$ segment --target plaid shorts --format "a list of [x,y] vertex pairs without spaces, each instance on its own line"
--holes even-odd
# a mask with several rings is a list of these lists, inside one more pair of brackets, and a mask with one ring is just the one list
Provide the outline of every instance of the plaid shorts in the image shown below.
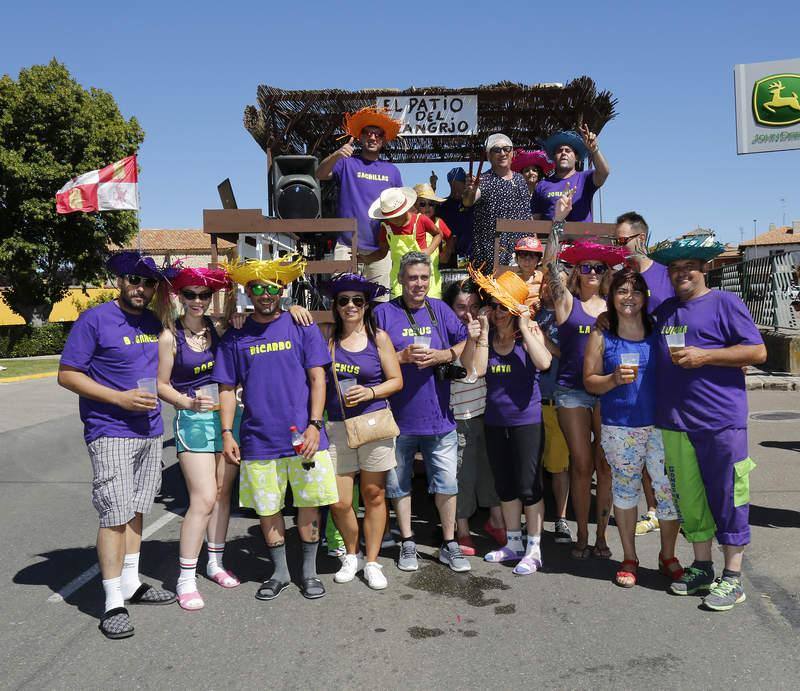
[[101,528],[123,525],[133,519],[135,513],[148,513],[161,486],[162,470],[162,436],[149,438],[131,438],[99,437],[88,444],[88,450],[93,469],[92,502],[99,515]]

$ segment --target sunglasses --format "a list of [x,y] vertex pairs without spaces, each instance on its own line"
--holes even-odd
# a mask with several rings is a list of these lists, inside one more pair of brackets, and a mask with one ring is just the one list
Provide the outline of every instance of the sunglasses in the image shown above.
[[502,153],[509,154],[512,150],[512,146],[506,146],[498,147],[500,146],[490,147],[490,154],[498,154]]
[[509,312],[510,310],[505,306],[499,303],[492,303],[490,308],[504,312]]
[[274,284],[256,284],[249,287],[253,295],[258,297],[262,296],[266,293],[272,296],[278,296],[282,291],[282,287]]
[[336,300],[336,304],[340,307],[345,307],[352,302],[353,305],[358,308],[362,308],[365,304],[365,298],[361,296],[349,296],[339,295]]
[[133,274],[129,274],[124,277],[127,283],[131,285],[136,286],[142,284],[146,287],[155,287],[158,282],[156,279],[151,278],[147,278],[137,275]]
[[418,208],[435,207],[435,203],[431,201],[420,201],[418,200],[416,204]]
[[638,236],[639,234],[627,237],[618,237],[614,239],[614,243],[618,246],[623,246]]
[[212,295],[212,291],[206,291],[199,293],[189,290],[181,290],[181,294],[187,301],[191,301],[198,300],[205,301],[211,299]]
[[368,138],[370,137],[374,137],[377,139],[384,139],[385,135],[383,131],[377,130],[371,130],[365,129],[361,131],[363,135]]
[[580,274],[587,275],[593,272],[598,275],[603,274],[609,269],[605,264],[581,264],[578,268]]

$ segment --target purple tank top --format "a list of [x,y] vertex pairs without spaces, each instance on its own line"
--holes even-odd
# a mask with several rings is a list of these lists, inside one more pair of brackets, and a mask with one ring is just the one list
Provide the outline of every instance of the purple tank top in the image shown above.
[[557,385],[572,389],[583,390],[583,363],[585,350],[591,330],[595,323],[596,318],[586,314],[579,299],[574,296],[572,309],[568,318],[563,324],[558,325],[559,344],[561,352],[557,381]]
[[182,394],[192,395],[194,389],[212,383],[211,377],[219,341],[219,337],[212,323],[207,319],[207,323],[211,338],[211,344],[209,348],[201,352],[196,351],[188,346],[182,324],[178,319],[176,323],[176,351],[170,381],[173,387]]
[[[367,387],[376,386],[384,382],[384,378],[377,346],[372,340],[368,340],[367,346],[359,352],[353,352],[343,349],[338,343],[335,349],[335,361],[338,379],[340,383],[347,379],[355,379],[359,385]],[[326,409],[329,421],[343,421],[341,405],[335,386],[333,374],[329,371],[327,377]],[[346,409],[346,417],[350,418],[386,407],[387,403],[385,399],[376,399]]]
[[509,354],[499,355],[490,344],[485,380],[487,388],[486,407],[484,418],[485,424],[506,427],[540,423],[542,418],[541,409],[541,396],[538,383],[539,374],[524,348],[521,339],[517,339]]

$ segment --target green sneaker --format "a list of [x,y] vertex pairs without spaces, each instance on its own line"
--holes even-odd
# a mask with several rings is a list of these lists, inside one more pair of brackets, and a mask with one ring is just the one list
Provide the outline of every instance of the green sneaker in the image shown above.
[[681,579],[670,584],[669,591],[675,595],[693,595],[701,591],[708,591],[714,582],[714,574],[713,570],[704,570],[691,565],[685,569],[684,573]]
[[716,580],[703,600],[703,605],[707,608],[714,611],[727,611],[746,600],[746,596],[740,579],[733,577],[724,577]]

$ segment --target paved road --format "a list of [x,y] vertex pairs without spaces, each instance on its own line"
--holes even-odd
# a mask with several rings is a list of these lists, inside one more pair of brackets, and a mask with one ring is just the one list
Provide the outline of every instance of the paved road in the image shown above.
[[[253,688],[333,687],[428,688],[508,687],[522,684],[551,688],[623,687],[726,687],[758,684],[763,688],[796,688],[800,670],[800,570],[796,567],[800,546],[800,429],[795,422],[752,422],[751,451],[760,468],[753,476],[754,543],[746,563],[747,603],[724,615],[698,610],[698,599],[669,597],[655,568],[659,540],[653,534],[640,539],[641,586],[627,592],[609,581],[619,562],[571,562],[565,548],[544,537],[545,572],[529,578],[515,578],[509,569],[473,560],[473,573],[454,576],[434,561],[434,548],[423,547],[425,562],[418,574],[403,574],[392,566],[393,550],[383,559],[391,585],[385,592],[371,592],[362,581],[338,586],[331,579],[338,565],[322,554],[318,563],[330,595],[320,601],[308,602],[293,588],[272,603],[257,602],[252,595],[270,569],[254,520],[233,518],[226,562],[244,579],[241,588],[226,592],[202,578],[199,582],[208,604],[202,612],[185,613],[176,606],[134,608],[136,635],[124,641],[106,641],[96,629],[103,598],[97,577],[58,603],[47,600],[94,564],[95,515],[89,501],[90,475],[75,398],[50,379],[0,385],[0,521],[3,526],[3,558],[0,562],[0,686],[7,688],[162,688],[168,685]],[[158,528],[144,546],[142,571],[149,581],[175,585],[179,520],[171,520],[186,502],[172,444],[167,440],[164,493],[146,523]],[[796,393],[752,392],[753,411],[797,410]],[[423,543],[435,544],[428,511],[416,519]],[[616,558],[622,553],[614,530],[609,539]],[[681,542],[678,556],[688,562],[691,548]]]

